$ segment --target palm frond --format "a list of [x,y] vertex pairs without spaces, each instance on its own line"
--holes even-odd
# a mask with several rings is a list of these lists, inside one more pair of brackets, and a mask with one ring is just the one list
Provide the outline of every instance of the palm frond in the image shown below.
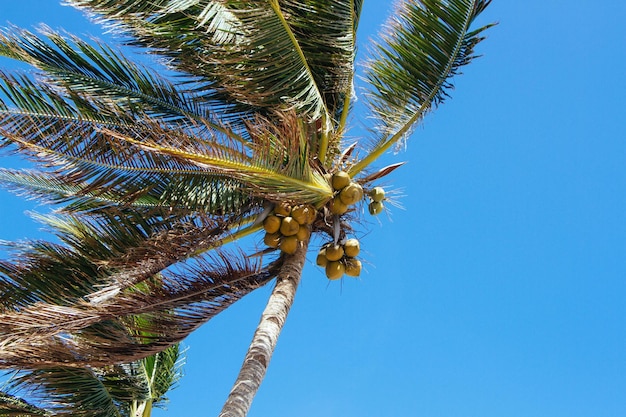
[[487,25],[475,30],[470,29],[473,22],[492,0],[417,0],[401,2],[389,25],[381,43],[376,45],[376,56],[368,64],[366,76],[373,89],[370,93],[371,108],[378,125],[374,128],[378,133],[378,139],[368,155],[351,168],[350,173],[354,175],[370,164],[391,146],[405,139],[415,125],[428,111],[442,102],[452,86],[450,79],[475,57],[474,48],[483,39],[482,32],[492,25]]
[[86,191],[84,185],[77,184],[70,176],[31,170],[18,170],[0,169],[0,184],[6,189],[24,197],[37,199],[47,204],[68,204],[61,211],[76,213],[98,210],[115,205],[143,208],[165,208],[176,214],[189,214],[197,212],[221,216],[241,213],[242,208],[256,206],[254,200],[246,193],[242,192],[243,184],[210,174],[197,175],[191,174],[174,176],[167,181],[155,182],[146,186],[139,182],[127,182],[107,191],[101,190]]
[[184,361],[183,352],[179,344],[171,346],[163,351],[145,358],[141,362],[141,369],[150,383],[150,405],[156,407],[164,407],[168,400],[167,393],[175,386],[182,376],[182,368]]
[[110,293],[115,293],[144,281],[173,264],[195,255],[198,251],[217,246],[228,229],[229,222],[221,223],[207,218],[167,216],[167,212],[134,209],[115,210],[111,209],[88,216],[47,216],[42,219],[54,227],[59,238],[65,245],[43,242],[35,242],[15,246],[14,262],[0,261],[0,304],[5,311],[14,311],[39,302],[50,303],[56,305],[73,305],[77,302],[107,289]]
[[[221,271],[214,264],[197,266],[193,268],[194,275],[176,275],[147,284],[145,291],[139,288],[119,296],[108,308],[118,309],[116,317],[96,306],[83,305],[79,308],[41,308],[38,316],[36,309],[26,310],[23,316],[18,313],[3,315],[4,318],[13,317],[19,321],[14,325],[2,326],[3,341],[0,345],[0,368],[15,367],[35,368],[55,366],[63,364],[70,366],[101,366],[138,360],[161,351],[183,339],[199,326],[245,295],[268,282],[276,275],[278,262],[253,273],[249,271],[234,271],[232,262],[227,260],[226,269]],[[131,311],[140,313],[140,315],[119,316]],[[43,324],[44,316],[51,320]],[[68,318],[72,323],[62,321]],[[99,316],[95,321],[92,316]]]
[[[174,183],[175,188],[192,176],[208,176],[203,181],[214,183],[220,177],[227,186],[229,181],[234,181],[249,195],[256,195],[271,199],[287,198],[315,204],[328,199],[332,194],[331,188],[319,170],[311,167],[310,141],[305,126],[292,116],[278,128],[270,127],[253,139],[257,142],[244,146],[211,130],[206,124],[197,124],[187,127],[172,128],[147,119],[127,127],[120,126],[113,130],[96,122],[53,118],[42,116],[11,115],[4,118],[0,134],[35,158],[57,166],[75,183],[83,186],[82,193],[114,194],[123,195],[121,190],[126,190],[125,202],[130,203],[135,199],[150,193],[157,184],[161,187]],[[227,199],[233,196],[233,187],[222,187]],[[219,194],[214,193],[212,197],[220,201]],[[292,121],[297,123],[292,126],[287,123]]]
[[100,370],[86,367],[73,367],[57,366],[23,372],[10,381],[10,390],[22,393],[25,397],[37,399],[53,415],[68,415],[88,417],[123,417],[120,407],[121,403],[142,396],[142,387],[132,376],[127,374],[120,369],[109,368]]
[[[117,114],[124,114],[126,121],[130,122],[137,117],[147,115],[171,122],[183,123],[198,118],[207,120],[210,116],[206,108],[178,89],[155,71],[139,65],[125,57],[122,53],[94,40],[90,43],[73,36],[63,36],[47,28],[42,28],[45,39],[25,30],[13,30],[17,33],[0,33],[0,54],[32,65],[43,71],[40,75],[46,83],[29,89],[28,94],[33,90],[52,91],[48,84],[57,86],[55,93],[60,94],[59,89],[76,104],[80,104],[83,115],[103,119],[102,115],[110,115],[111,108],[118,109]],[[57,106],[55,110],[68,111]],[[220,126],[224,133],[228,130]],[[229,132],[235,139],[236,134]],[[91,108],[86,111],[87,104]]]
[[355,41],[354,37],[362,2],[338,0],[296,1],[263,1],[243,2],[239,0],[211,1],[174,1],[165,6],[161,1],[149,7],[137,1],[113,2],[93,0],[72,0],[68,3],[101,15],[109,24],[111,19],[133,36],[135,43],[152,48],[160,54],[169,56],[171,65],[178,70],[195,77],[196,91],[203,91],[202,100],[213,103],[228,113],[259,114],[269,116],[276,111],[291,107],[312,120],[323,117],[328,125],[338,123],[347,97],[351,92]]
[[0,392],[0,416],[9,417],[34,417],[49,416],[53,414],[45,409],[34,405],[16,396],[4,392]]

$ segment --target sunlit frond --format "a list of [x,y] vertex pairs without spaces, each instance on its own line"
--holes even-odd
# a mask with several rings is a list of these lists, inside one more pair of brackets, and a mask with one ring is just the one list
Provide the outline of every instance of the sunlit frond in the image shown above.
[[[90,43],[71,35],[63,36],[47,28],[42,28],[45,39],[28,31],[16,29],[12,32],[0,33],[0,54],[12,58],[31,64],[42,71],[39,75],[47,82],[43,85],[39,84],[28,90],[29,95],[33,90],[50,91],[57,95],[62,94],[82,106],[82,116],[99,117],[109,115],[111,106],[120,114],[124,114],[129,122],[136,118],[146,115],[173,122],[183,123],[196,118],[208,119],[207,107],[203,107],[190,96],[182,92],[155,71],[142,66],[126,58],[122,53],[94,40]],[[55,84],[56,90],[46,86]],[[66,111],[56,106],[55,110]],[[92,107],[86,112],[86,106]],[[44,111],[38,114],[49,114]]]
[[359,172],[393,145],[405,139],[415,125],[430,110],[442,102],[452,86],[450,79],[475,57],[474,48],[483,39],[482,34],[491,24],[472,31],[472,24],[491,0],[420,0],[401,2],[375,50],[375,57],[368,62],[367,79],[371,85],[370,96],[371,107],[376,123],[377,140],[370,153],[351,169],[352,174]]

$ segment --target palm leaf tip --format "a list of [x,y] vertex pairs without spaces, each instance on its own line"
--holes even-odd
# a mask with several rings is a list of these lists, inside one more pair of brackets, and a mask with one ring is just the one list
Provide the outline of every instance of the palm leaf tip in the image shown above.
[[376,43],[372,58],[367,64],[366,77],[371,87],[368,93],[369,103],[376,122],[375,130],[378,137],[371,153],[351,170],[351,174],[356,174],[394,144],[404,139],[429,110],[443,102],[452,86],[450,79],[460,73],[460,68],[476,58],[474,47],[484,39],[483,32],[494,24],[489,24],[474,30],[470,29],[477,18],[492,0],[413,0],[401,2],[391,22],[387,25],[380,42]]

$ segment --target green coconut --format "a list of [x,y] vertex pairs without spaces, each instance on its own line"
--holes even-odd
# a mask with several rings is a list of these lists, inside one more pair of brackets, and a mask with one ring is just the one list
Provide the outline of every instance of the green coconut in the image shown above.
[[316,260],[316,264],[319,266],[324,267],[328,264],[328,260],[326,256],[325,249],[321,249],[318,254]]
[[266,233],[264,237],[264,243],[269,247],[273,248],[277,248],[279,245],[281,240],[281,236],[280,233]]
[[346,204],[342,202],[339,196],[336,196],[331,200],[330,205],[330,209],[331,213],[338,215],[341,215],[347,212],[348,208]]
[[279,247],[282,252],[292,255],[296,252],[298,245],[298,240],[296,236],[284,236],[281,240]]
[[285,217],[290,215],[291,211],[292,208],[290,204],[286,202],[277,203],[274,209],[274,214],[280,216]]
[[288,216],[288,217],[283,218],[281,224],[280,229],[280,233],[285,236],[293,236],[297,234],[300,228],[299,223],[293,218]]
[[343,247],[345,255],[346,256],[351,257],[355,257],[359,254],[360,250],[360,244],[358,240],[353,238],[352,239],[348,239],[345,243]]
[[274,215],[270,215],[264,220],[263,225],[263,227],[266,232],[272,234],[270,233],[275,233],[279,231],[281,224],[281,219],[278,217]]
[[345,266],[340,262],[338,261],[328,262],[325,268],[326,275],[328,279],[333,280],[340,279],[344,275],[345,271]]
[[357,277],[360,275],[362,268],[362,264],[360,260],[354,259],[348,259],[345,263],[345,274],[352,277]]
[[376,215],[380,214],[383,210],[384,207],[382,202],[372,201],[368,206],[369,213],[372,215]]
[[369,195],[373,201],[378,202],[382,202],[385,198],[385,192],[383,188],[381,187],[374,187],[369,193]]
[[314,220],[316,216],[316,211],[314,207],[310,205],[300,205],[293,208],[291,213],[291,217],[293,217],[300,225],[311,224]]
[[311,234],[310,226],[306,225],[301,225],[296,235],[296,236],[299,241],[304,241],[308,240]]
[[347,205],[351,205],[355,204],[360,201],[363,197],[363,189],[359,184],[352,182],[341,190],[339,196],[342,202]]
[[339,171],[339,172],[334,173],[332,177],[332,186],[334,190],[340,190],[347,186],[350,182],[350,177],[348,173],[343,171]]
[[331,244],[327,246],[326,246],[325,250],[326,256],[329,261],[337,261],[341,259],[344,255],[344,248],[340,245]]

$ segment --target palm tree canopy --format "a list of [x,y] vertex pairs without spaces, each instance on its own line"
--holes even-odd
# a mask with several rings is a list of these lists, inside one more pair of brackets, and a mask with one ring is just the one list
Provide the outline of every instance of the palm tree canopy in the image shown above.
[[141,360],[176,344],[211,317],[276,276],[285,256],[257,256],[220,247],[262,229],[260,223],[277,202],[312,205],[320,213],[310,230],[337,239],[354,210],[345,217],[328,214],[336,192],[328,175],[346,169],[362,187],[394,170],[396,165],[359,177],[385,150],[404,139],[424,115],[445,99],[452,77],[474,58],[474,50],[487,26],[472,28],[475,21],[491,0],[402,0],[367,63],[368,101],[374,127],[356,146],[341,149],[353,95],[356,36],[362,0],[271,0],[267,1],[207,0],[66,0],[70,4],[85,10],[126,36],[128,42],[164,59],[167,72],[139,65],[109,46],[42,28],[40,35],[12,27],[0,33],[0,55],[30,64],[38,70],[36,76],[0,72],[0,146],[31,159],[39,169],[23,171],[0,169],[0,180],[12,190],[58,205],[57,212],[39,217],[57,236],[61,243],[37,241],[9,244],[15,258],[0,262],[0,367],[31,369],[30,378],[37,378],[37,370],[76,366],[76,376],[87,366],[101,367]]

